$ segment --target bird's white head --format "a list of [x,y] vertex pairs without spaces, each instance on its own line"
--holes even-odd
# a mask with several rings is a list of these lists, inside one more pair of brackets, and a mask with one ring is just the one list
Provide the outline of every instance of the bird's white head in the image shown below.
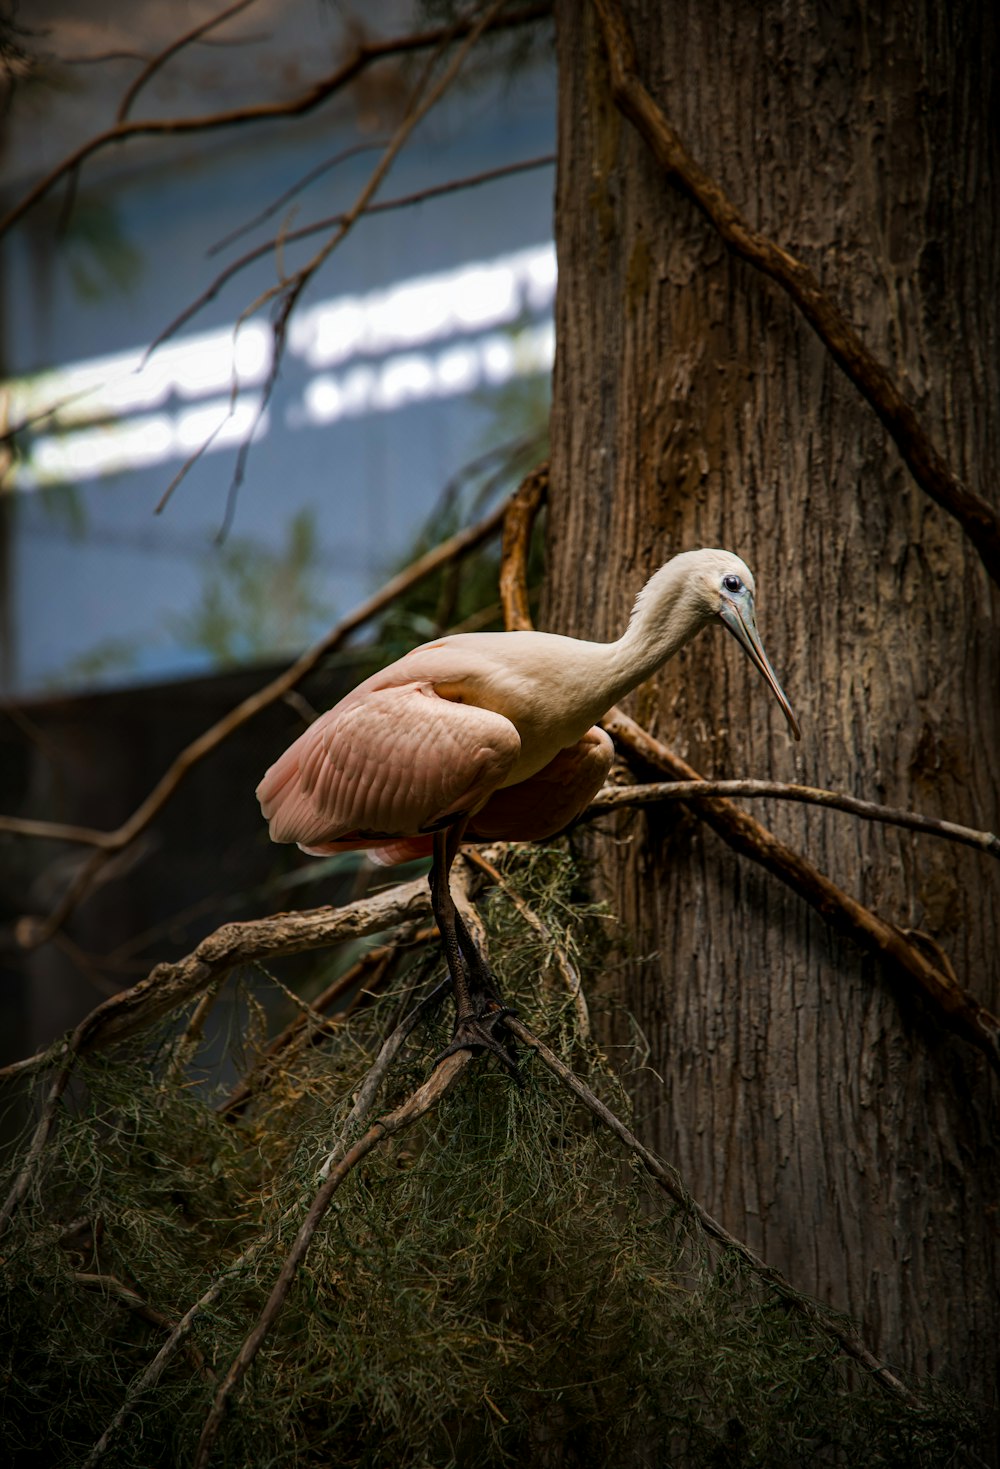
[[653,576],[640,593],[633,614],[633,623],[664,621],[670,628],[675,650],[717,617],[732,633],[769,684],[796,739],[801,738],[797,721],[764,650],[756,625],[754,604],[755,586],[753,575],[743,560],[730,551],[716,548],[704,548],[676,555]]

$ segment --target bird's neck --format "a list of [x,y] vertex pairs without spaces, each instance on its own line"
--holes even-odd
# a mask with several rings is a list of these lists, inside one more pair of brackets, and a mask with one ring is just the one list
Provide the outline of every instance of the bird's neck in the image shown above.
[[646,584],[637,601],[626,631],[616,642],[592,645],[600,650],[595,660],[595,703],[599,694],[606,710],[653,674],[696,634],[707,620],[703,607],[697,602],[688,580],[669,562]]

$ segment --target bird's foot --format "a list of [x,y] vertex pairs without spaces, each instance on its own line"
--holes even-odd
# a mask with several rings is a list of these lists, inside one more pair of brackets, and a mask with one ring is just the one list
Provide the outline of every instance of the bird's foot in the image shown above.
[[[506,1017],[515,1014],[511,1008],[497,1002],[490,1002],[478,1012],[458,1017],[451,1042],[435,1058],[435,1065],[448,1056],[463,1050],[484,1050],[496,1055],[518,1084],[522,1085],[522,1078],[517,1063],[513,1040],[505,1031],[503,1023]],[[498,1029],[506,1038],[499,1038],[494,1032]]]

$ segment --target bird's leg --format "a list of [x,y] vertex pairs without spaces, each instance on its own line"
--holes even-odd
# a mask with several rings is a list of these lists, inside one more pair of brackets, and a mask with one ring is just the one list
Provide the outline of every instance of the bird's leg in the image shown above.
[[433,863],[430,875],[431,900],[454,990],[456,1022],[452,1040],[437,1059],[464,1049],[485,1049],[496,1055],[519,1081],[520,1076],[512,1055],[493,1032],[510,1011],[500,1001],[494,979],[455,905],[449,882],[451,868],[464,830],[464,821],[435,833]]

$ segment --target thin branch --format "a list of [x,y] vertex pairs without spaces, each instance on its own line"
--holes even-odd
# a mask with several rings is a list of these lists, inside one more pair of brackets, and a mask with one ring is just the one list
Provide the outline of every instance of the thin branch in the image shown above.
[[516,1017],[508,1017],[505,1023],[514,1036],[537,1054],[545,1066],[607,1127],[634,1153],[660,1188],[692,1217],[707,1235],[734,1253],[789,1306],[804,1316],[809,1323],[837,1341],[846,1353],[876,1379],[880,1385],[911,1408],[919,1407],[918,1401],[899,1379],[869,1351],[853,1328],[821,1310],[815,1303],[798,1293],[782,1275],[755,1255],[746,1244],[734,1237],[688,1194],[676,1172],[643,1146],[639,1140],[572,1070]]
[[[367,139],[349,145],[310,169],[269,204],[253,216],[210,245],[205,252],[208,258],[215,256],[278,213],[282,208],[319,178],[332,171],[343,163],[363,153],[378,151],[386,146],[386,140]],[[292,238],[287,232],[282,235],[285,240]],[[268,245],[272,246],[277,242],[271,241]]]
[[[431,910],[427,880],[418,878],[339,908],[328,907],[221,925],[180,960],[158,963],[145,978],[101,1003],[81,1021],[68,1045],[72,1056],[98,1050],[117,1043],[138,1032],[206,990],[211,983],[237,967],[322,948],[345,939],[383,932],[409,920],[424,920]],[[0,1068],[0,1081],[28,1075],[61,1061],[66,1053],[64,1044]]]
[[[534,158],[496,167],[477,174],[435,185],[390,200],[370,202],[360,213],[364,218],[415,206],[461,191],[554,164],[555,154],[547,154]],[[146,353],[147,358],[217,296],[224,286],[237,274],[260,259],[274,252],[278,240],[272,239],[254,247],[225,267],[205,290],[186,306],[154,339]],[[295,243],[316,234],[339,227],[344,223],[347,215],[340,213],[284,233],[281,237],[283,245]],[[26,425],[22,424],[8,432],[11,438]]]
[[133,103],[141,90],[166,63],[183,49],[226,21],[254,4],[257,0],[236,0],[230,6],[177,38],[156,56],[149,60],[143,69],[126,90],[116,114],[116,124],[125,124]]
[[342,1127],[338,1143],[325,1160],[317,1176],[325,1180],[343,1155],[347,1145],[346,1138],[370,1114],[382,1084],[392,1064],[410,1035],[429,1010],[434,1008],[453,987],[450,976],[443,980],[419,1001],[391,1032],[380,1048],[378,1055],[366,1074]]
[[112,833],[87,827],[41,820],[0,815],[0,832],[20,836],[94,846],[100,848],[107,848],[112,839]]
[[341,646],[352,633],[390,606],[395,600],[451,560],[469,554],[500,530],[507,502],[502,503],[483,520],[444,541],[399,573],[282,673],[202,733],[177,756],[149,794],[122,825],[107,834],[107,842],[90,856],[47,918],[24,917],[17,926],[17,939],[25,949],[43,944],[61,926],[91,888],[111,857],[134,841],[150,825],[191,769],[258,713],[280,699],[330,653]]
[[213,1306],[230,1280],[239,1275],[268,1242],[267,1236],[260,1236],[253,1244],[219,1273],[208,1288],[180,1319],[149,1365],[129,1386],[124,1399],[84,1462],[83,1469],[92,1469],[104,1456],[112,1439],[135,1402],[154,1388],[175,1354],[185,1343],[193,1327],[202,1314]]
[[[182,118],[124,121],[90,137],[44,176],[0,220],[0,238],[66,176],[91,156],[114,144],[142,135],[179,135],[216,130],[244,124],[306,115],[336,94],[370,65],[388,57],[402,55],[434,47],[449,37],[459,39],[475,28],[471,19],[385,40],[361,43],[352,55],[334,71],[294,97],[281,101]],[[551,5],[539,2],[491,19],[488,29],[503,30],[534,23],[551,15]]]
[[396,1110],[375,1122],[360,1139],[351,1146],[330,1170],[316,1194],[291,1249],[284,1261],[268,1300],[255,1326],[244,1342],[221,1384],[206,1420],[195,1457],[193,1469],[205,1469],[224,1416],[229,1398],[253,1362],[265,1337],[281,1311],[298,1269],[337,1190],[352,1169],[379,1144],[414,1124],[438,1103],[473,1059],[471,1052],[465,1051],[442,1058],[427,1080]]
[[[733,849],[764,867],[814,908],[831,928],[856,942],[864,950],[877,956],[895,975],[911,985],[915,983],[945,1026],[980,1049],[1000,1075],[1000,1021],[952,976],[933,964],[902,932],[842,890],[804,858],[731,801],[717,797],[692,798],[692,809]],[[701,781],[700,774],[616,707],[601,723],[636,764],[678,781]]]
[[800,785],[751,779],[733,780],[684,780],[632,786],[605,787],[594,799],[584,816],[588,818],[618,808],[659,803],[663,801],[715,796],[781,799],[834,809],[872,821],[927,833],[974,848],[1000,859],[1000,837],[990,832],[977,830],[941,819],[929,817],[907,810],[887,807],[842,793]]
[[834,359],[875,411],[920,487],[958,523],[978,553],[989,576],[1000,585],[1000,516],[987,501],[964,485],[939,452],[885,366],[875,357],[809,267],[764,235],[753,230],[715,180],[691,157],[665,114],[642,83],[633,39],[617,0],[594,0],[609,58],[612,94],[620,111],[633,123],[669,179],[690,199],[713,226],[731,252],[774,281],[790,297]]
[[[75,1270],[72,1279],[83,1288],[99,1292],[113,1298],[158,1329],[171,1334],[178,1324],[151,1305],[134,1289],[113,1275]],[[208,1381],[215,1381],[215,1374],[207,1367],[202,1351],[192,1342],[187,1348],[187,1354],[201,1377]]]

